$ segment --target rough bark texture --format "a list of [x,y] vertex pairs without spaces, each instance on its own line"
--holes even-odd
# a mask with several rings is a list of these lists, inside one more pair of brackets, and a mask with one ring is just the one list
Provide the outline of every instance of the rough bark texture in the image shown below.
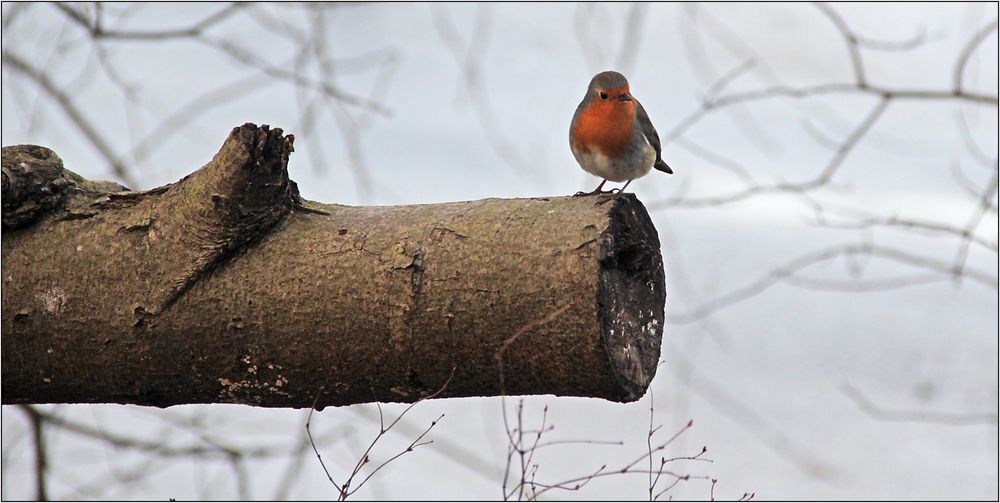
[[163,406],[187,403],[233,403],[285,407],[339,405],[375,401],[413,401],[449,383],[440,397],[539,394],[586,396],[626,402],[641,397],[657,368],[666,294],[657,234],[643,206],[634,196],[507,199],[391,207],[350,207],[301,201],[286,168],[293,138],[279,130],[247,124],[234,130],[212,162],[176,183],[145,192],[130,192],[115,184],[87,181],[65,170],[53,151],[32,145],[3,148],[3,216],[2,367],[3,403],[108,402]]

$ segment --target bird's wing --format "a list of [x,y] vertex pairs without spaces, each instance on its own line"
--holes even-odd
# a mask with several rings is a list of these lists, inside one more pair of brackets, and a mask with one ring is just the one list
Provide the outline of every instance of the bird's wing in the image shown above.
[[637,109],[636,112],[636,119],[640,126],[645,137],[648,142],[654,149],[656,153],[656,160],[653,166],[657,169],[669,173],[673,172],[666,163],[662,160],[661,151],[661,145],[659,137],[646,112],[641,104],[636,100]]
[[655,150],[657,155],[657,160],[660,160],[661,150],[661,146],[657,131],[655,129],[642,105],[636,100],[637,109],[636,112],[636,117],[639,124],[646,139]]

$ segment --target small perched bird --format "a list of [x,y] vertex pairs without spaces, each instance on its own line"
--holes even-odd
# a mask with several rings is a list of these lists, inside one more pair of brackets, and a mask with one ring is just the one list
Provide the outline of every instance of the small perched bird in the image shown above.
[[604,179],[594,191],[588,193],[578,192],[576,196],[600,194],[606,181],[627,182],[618,192],[623,192],[631,181],[646,174],[653,168],[669,174],[674,171],[661,159],[661,147],[658,135],[642,105],[631,95],[628,82],[622,74],[612,71],[605,71],[594,76],[589,85],[585,96],[577,108],[570,127],[570,146],[575,158],[584,170]]

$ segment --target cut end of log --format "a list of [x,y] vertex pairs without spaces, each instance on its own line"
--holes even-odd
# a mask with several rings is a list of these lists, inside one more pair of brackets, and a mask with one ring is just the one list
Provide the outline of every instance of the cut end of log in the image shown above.
[[625,392],[622,401],[633,401],[641,398],[655,374],[659,357],[664,322],[665,290],[665,276],[657,232],[644,206],[633,194],[617,197],[609,215],[609,226],[601,237],[599,292],[598,298],[602,337],[611,366],[619,383]]

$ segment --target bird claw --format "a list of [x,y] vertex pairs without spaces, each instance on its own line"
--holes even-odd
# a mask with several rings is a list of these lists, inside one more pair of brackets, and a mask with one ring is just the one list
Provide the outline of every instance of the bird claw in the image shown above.
[[615,189],[608,191],[596,190],[588,192],[579,191],[572,196],[574,197],[584,197],[598,195],[602,195],[613,194]]
[[595,205],[597,206],[601,206],[605,204],[610,201],[616,200],[618,198],[618,194],[602,194],[598,199]]

